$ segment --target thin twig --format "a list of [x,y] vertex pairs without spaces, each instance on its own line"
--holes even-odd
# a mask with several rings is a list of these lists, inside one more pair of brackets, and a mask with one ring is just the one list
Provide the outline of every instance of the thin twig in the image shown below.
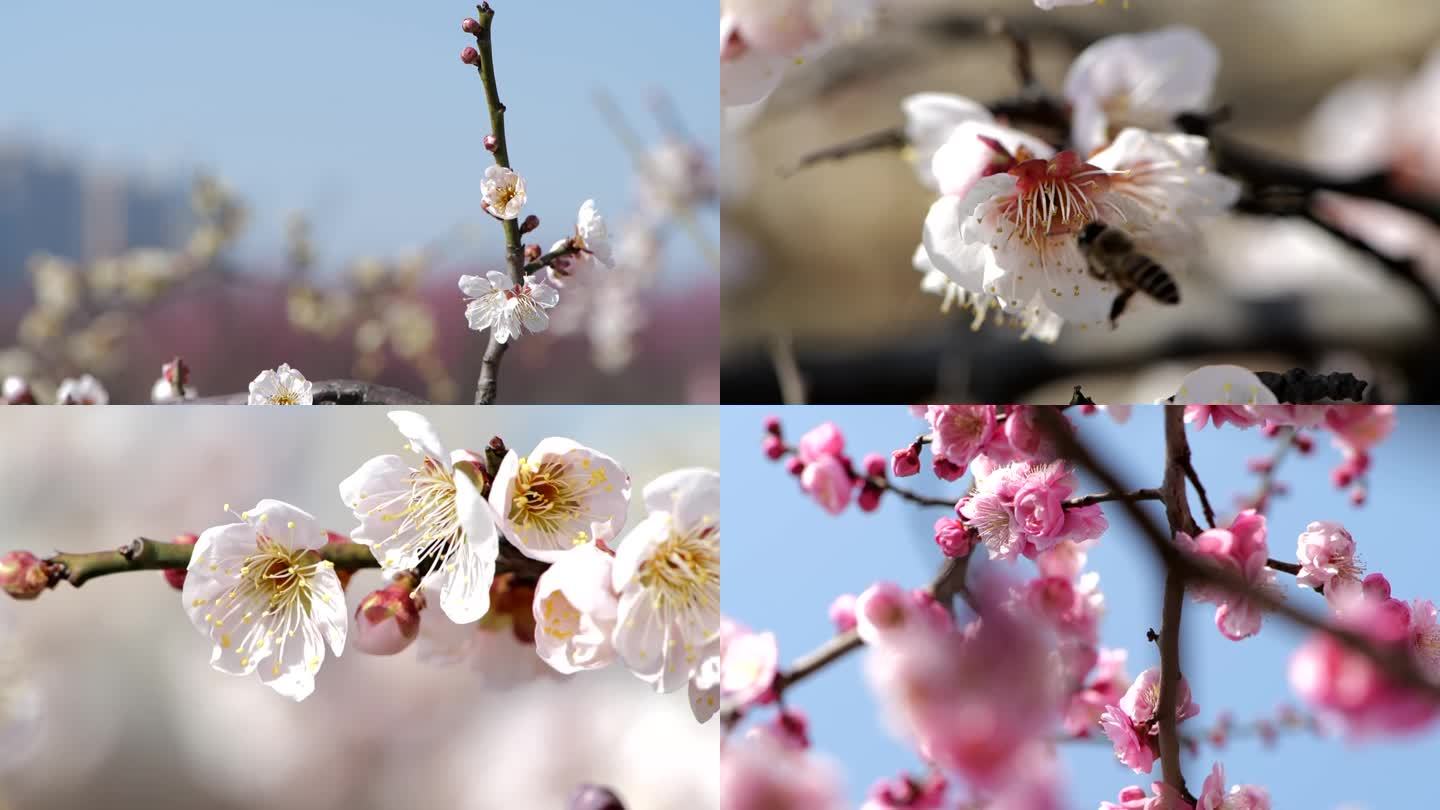
[[535,260],[524,265],[523,271],[526,276],[531,275],[541,270],[551,266],[558,261],[586,251],[582,248],[576,246],[568,242],[562,247],[543,254]]
[[[1182,675],[1180,638],[1186,582],[1184,572],[1176,566],[1167,566],[1163,596],[1162,619],[1159,643],[1161,663],[1160,690],[1157,707],[1159,751],[1164,781],[1188,799],[1193,800],[1186,786],[1180,755],[1177,712]],[[1162,489],[1171,536],[1180,531],[1192,535],[1200,533],[1190,511],[1186,482],[1192,469],[1191,455],[1183,420],[1184,406],[1166,406],[1164,428],[1166,464]]]
[[[496,166],[511,168],[505,129],[505,105],[500,100],[492,48],[492,25],[495,13],[487,2],[477,6],[477,20],[479,24],[475,37],[480,58],[477,67],[484,89],[494,143],[493,155]],[[498,393],[498,378],[501,363],[509,343],[500,342],[491,329],[476,388],[475,404],[487,405],[495,403]],[[508,273],[513,284],[520,285],[525,281],[525,267],[519,222],[515,219],[501,220],[506,244]]]
[[806,403],[806,386],[796,361],[792,338],[785,334],[777,333],[771,338],[770,353],[782,395],[782,403],[788,405],[801,405]]
[[1352,249],[1368,256],[1380,265],[1390,277],[1408,286],[1419,295],[1428,312],[1433,328],[1440,328],[1440,292],[1423,278],[1416,261],[1410,257],[1396,257],[1388,255],[1367,241],[1345,230],[1326,219],[1315,210],[1316,206],[1312,203],[1301,210],[1296,216],[1315,226]]

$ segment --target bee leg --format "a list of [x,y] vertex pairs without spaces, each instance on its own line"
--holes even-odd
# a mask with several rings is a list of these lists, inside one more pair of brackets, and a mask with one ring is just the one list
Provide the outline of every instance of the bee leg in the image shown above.
[[1118,319],[1125,309],[1134,291],[1130,289],[1125,289],[1120,292],[1113,301],[1109,318],[1112,330],[1118,327]]

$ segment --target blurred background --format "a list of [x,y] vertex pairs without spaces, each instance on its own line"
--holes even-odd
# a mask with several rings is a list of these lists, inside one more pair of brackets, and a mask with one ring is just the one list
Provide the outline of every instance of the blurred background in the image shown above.
[[[878,580],[915,588],[931,582],[943,559],[933,540],[933,524],[946,510],[922,509],[886,495],[878,512],[828,515],[802,492],[781,466],[762,457],[763,416],[778,412],[790,441],[829,419],[843,429],[848,454],[885,453],[911,441],[926,425],[902,407],[813,407],[725,408],[722,418],[725,516],[732,539],[724,555],[724,614],[758,631],[775,631],[783,662],[793,661],[835,634],[826,614],[831,601],[842,593],[857,594]],[[1403,406],[1394,433],[1373,450],[1368,503],[1356,509],[1330,482],[1329,471],[1342,459],[1322,431],[1310,456],[1291,454],[1277,470],[1292,494],[1273,498],[1268,513],[1270,556],[1293,561],[1296,539],[1310,520],[1338,521],[1351,531],[1368,572],[1383,572],[1401,600],[1440,598],[1433,572],[1440,563],[1440,548],[1413,530],[1434,490],[1433,458],[1440,445],[1440,409]],[[1422,734],[1360,743],[1284,729],[1273,745],[1237,730],[1223,750],[1206,743],[1184,758],[1187,780],[1195,791],[1215,760],[1224,763],[1229,784],[1252,783],[1269,788],[1274,807],[1313,810],[1413,810],[1440,749],[1440,727]],[[1287,659],[1305,636],[1283,620],[1267,617],[1258,636],[1239,642],[1228,641],[1214,628],[1215,607],[1187,600],[1183,616],[1183,667],[1201,713],[1181,729],[1200,734],[1228,711],[1238,726],[1276,718],[1280,704],[1296,705],[1286,677]],[[873,783],[906,770],[921,772],[919,756],[891,736],[865,682],[862,651],[787,691],[787,702],[808,714],[814,748],[836,760],[847,777],[847,793],[857,805]],[[1098,572],[1106,607],[1100,626],[1101,646],[1127,648],[1129,678],[1160,661],[1145,632],[1158,625],[1164,578],[1138,529],[1117,509],[1105,506],[1111,528],[1090,553],[1086,570]],[[1163,420],[1159,406],[1138,407],[1127,425],[1117,425],[1104,415],[1076,417],[1080,437],[1132,487],[1155,485],[1163,476]],[[1232,496],[1253,496],[1259,478],[1246,470],[1246,458],[1269,455],[1274,445],[1257,431],[1229,428],[1189,432],[1195,465],[1223,525],[1236,512]],[[1122,787],[1153,781],[1117,763],[1108,742],[1068,742],[1059,746],[1069,808],[1087,810],[1115,798]],[[1287,599],[1299,607],[1322,612],[1325,600],[1283,576],[1278,579]],[[907,483],[925,495],[959,495],[961,483],[945,484],[926,472]],[[1103,491],[1094,480],[1082,475],[1078,495]],[[1159,504],[1144,504],[1161,522],[1164,516]],[[978,560],[976,570],[1009,567]]]
[[[115,11],[74,2],[6,3],[0,10],[0,71],[11,77],[0,105],[0,350],[0,373],[32,376],[41,392],[64,377],[91,371],[108,386],[113,402],[147,402],[161,363],[182,354],[202,395],[241,392],[258,371],[287,361],[313,379],[356,377],[397,386],[437,402],[469,402],[487,336],[467,330],[457,278],[505,267],[502,229],[480,207],[488,117],[480,79],[457,55],[474,40],[458,27],[476,6],[462,2],[254,2],[242,7],[150,0]],[[543,224],[531,237],[545,249],[573,232],[580,203],[593,197],[609,226],[621,262],[615,272],[570,280],[549,332],[527,337],[506,357],[501,402],[709,402],[718,400],[718,216],[713,168],[718,139],[717,65],[695,51],[714,42],[714,9],[640,0],[617,5],[496,1],[494,49],[513,165],[528,181],[528,206]]]
[[[793,366],[810,402],[1065,402],[1077,382],[1098,401],[1146,402],[1171,393],[1184,370],[1220,361],[1280,372],[1293,367],[1351,371],[1370,381],[1378,401],[1440,402],[1440,380],[1433,372],[1434,327],[1414,291],[1388,277],[1379,264],[1302,221],[1232,216],[1217,224],[1180,282],[1186,300],[1178,309],[1133,303],[1117,331],[1067,328],[1055,344],[1021,340],[1019,330],[992,323],[972,332],[970,312],[940,313],[940,297],[922,292],[911,262],[933,194],[919,184],[910,165],[895,151],[881,151],[788,173],[809,152],[903,124],[900,99],[920,91],[955,93],[985,102],[1017,93],[1009,43],[986,33],[985,21],[998,14],[1031,38],[1037,75],[1057,95],[1072,57],[1099,37],[1181,23],[1198,28],[1218,46],[1222,63],[1212,102],[1231,111],[1218,132],[1305,165],[1349,176],[1378,169],[1414,172],[1410,191],[1440,199],[1440,128],[1433,119],[1440,96],[1440,6],[1428,0],[1391,0],[1381,10],[1369,0],[1225,0],[1107,3],[1041,12],[1028,0],[886,0],[872,29],[785,73],[785,82],[761,107],[727,110],[724,167],[723,379],[726,402],[781,402],[777,370]],[[1432,225],[1384,206],[1344,210],[1343,224],[1394,254],[1413,258],[1425,282],[1440,286],[1440,235]],[[1417,75],[1431,52],[1428,80]]]
[[[323,664],[314,695],[297,705],[252,678],[227,676],[209,667],[210,644],[194,630],[159,571],[98,578],[77,589],[64,585],[32,602],[0,601],[0,719],[0,756],[0,808],[15,810],[109,807],[306,808],[561,808],[578,782],[613,785],[634,810],[684,810],[718,806],[718,722],[697,725],[684,691],[661,696],[618,666],[562,680],[544,677],[507,686],[463,663],[452,667],[418,663],[414,649],[382,659],[352,650]],[[131,408],[77,409],[8,409],[0,427],[9,472],[0,476],[0,506],[11,518],[0,549],[89,551],[118,547],[139,534],[159,539],[232,521],[222,505],[243,509],[266,496],[291,501],[346,534],[355,523],[338,496],[337,484],[370,457],[399,449],[403,440],[380,409],[260,409],[222,410]],[[495,434],[523,453],[545,436],[564,435],[616,457],[635,483],[630,524],[643,517],[639,487],[674,467],[719,464],[718,412],[708,408],[570,407],[422,408],[448,446],[480,449]],[[384,582],[378,570],[359,571],[348,589],[350,607]]]

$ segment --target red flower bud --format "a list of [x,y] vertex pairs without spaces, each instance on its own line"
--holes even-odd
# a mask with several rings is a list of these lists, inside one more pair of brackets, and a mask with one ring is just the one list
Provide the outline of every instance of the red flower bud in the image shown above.
[[498,139],[492,134],[485,136],[482,143],[485,149],[489,152],[495,152],[498,147]]
[[464,33],[475,35],[479,33],[480,29],[480,24],[476,19],[467,17],[462,21],[461,28]]
[[784,454],[785,449],[783,441],[777,436],[773,435],[767,435],[762,442],[762,450],[765,456],[772,460],[779,460]]
[[624,805],[616,794],[607,788],[595,785],[583,785],[572,795],[569,805],[569,810],[625,810]]
[[536,215],[530,213],[522,222],[520,228],[521,234],[527,234],[537,229],[540,225],[540,218]]
[[415,583],[412,577],[403,577],[398,581],[366,596],[360,603],[355,613],[357,629],[353,643],[362,652],[373,655],[393,655],[406,649],[417,636],[420,628],[420,607],[412,596]]
[[13,598],[20,600],[29,600],[37,597],[49,587],[49,577],[44,562],[27,551],[13,551],[0,558],[0,588]]
[[920,469],[920,463],[919,450],[912,445],[893,451],[892,455],[891,468],[893,475],[898,478],[916,475]]
[[480,57],[478,52],[473,46],[466,46],[461,52],[460,57],[461,61],[465,64],[474,66],[478,66],[480,62]]
[[766,416],[763,423],[765,431],[769,434],[777,436],[781,436],[781,422],[778,416]]
[[[162,572],[166,581],[177,591],[182,590],[186,579],[187,569],[182,568],[178,569],[167,569]],[[172,538],[171,542],[180,545],[194,545],[198,540],[198,536],[194,534],[180,534]]]

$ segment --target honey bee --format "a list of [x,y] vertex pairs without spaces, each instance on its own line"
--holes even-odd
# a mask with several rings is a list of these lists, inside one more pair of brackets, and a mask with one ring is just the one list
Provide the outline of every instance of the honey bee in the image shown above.
[[1118,229],[1109,227],[1099,222],[1091,222],[1078,235],[1078,243],[1087,260],[1090,273],[1096,278],[1115,284],[1120,290],[1111,307],[1110,320],[1113,329],[1133,294],[1141,291],[1158,302],[1167,305],[1177,305],[1180,301],[1179,290],[1171,275],[1154,260],[1138,251],[1130,237]]

